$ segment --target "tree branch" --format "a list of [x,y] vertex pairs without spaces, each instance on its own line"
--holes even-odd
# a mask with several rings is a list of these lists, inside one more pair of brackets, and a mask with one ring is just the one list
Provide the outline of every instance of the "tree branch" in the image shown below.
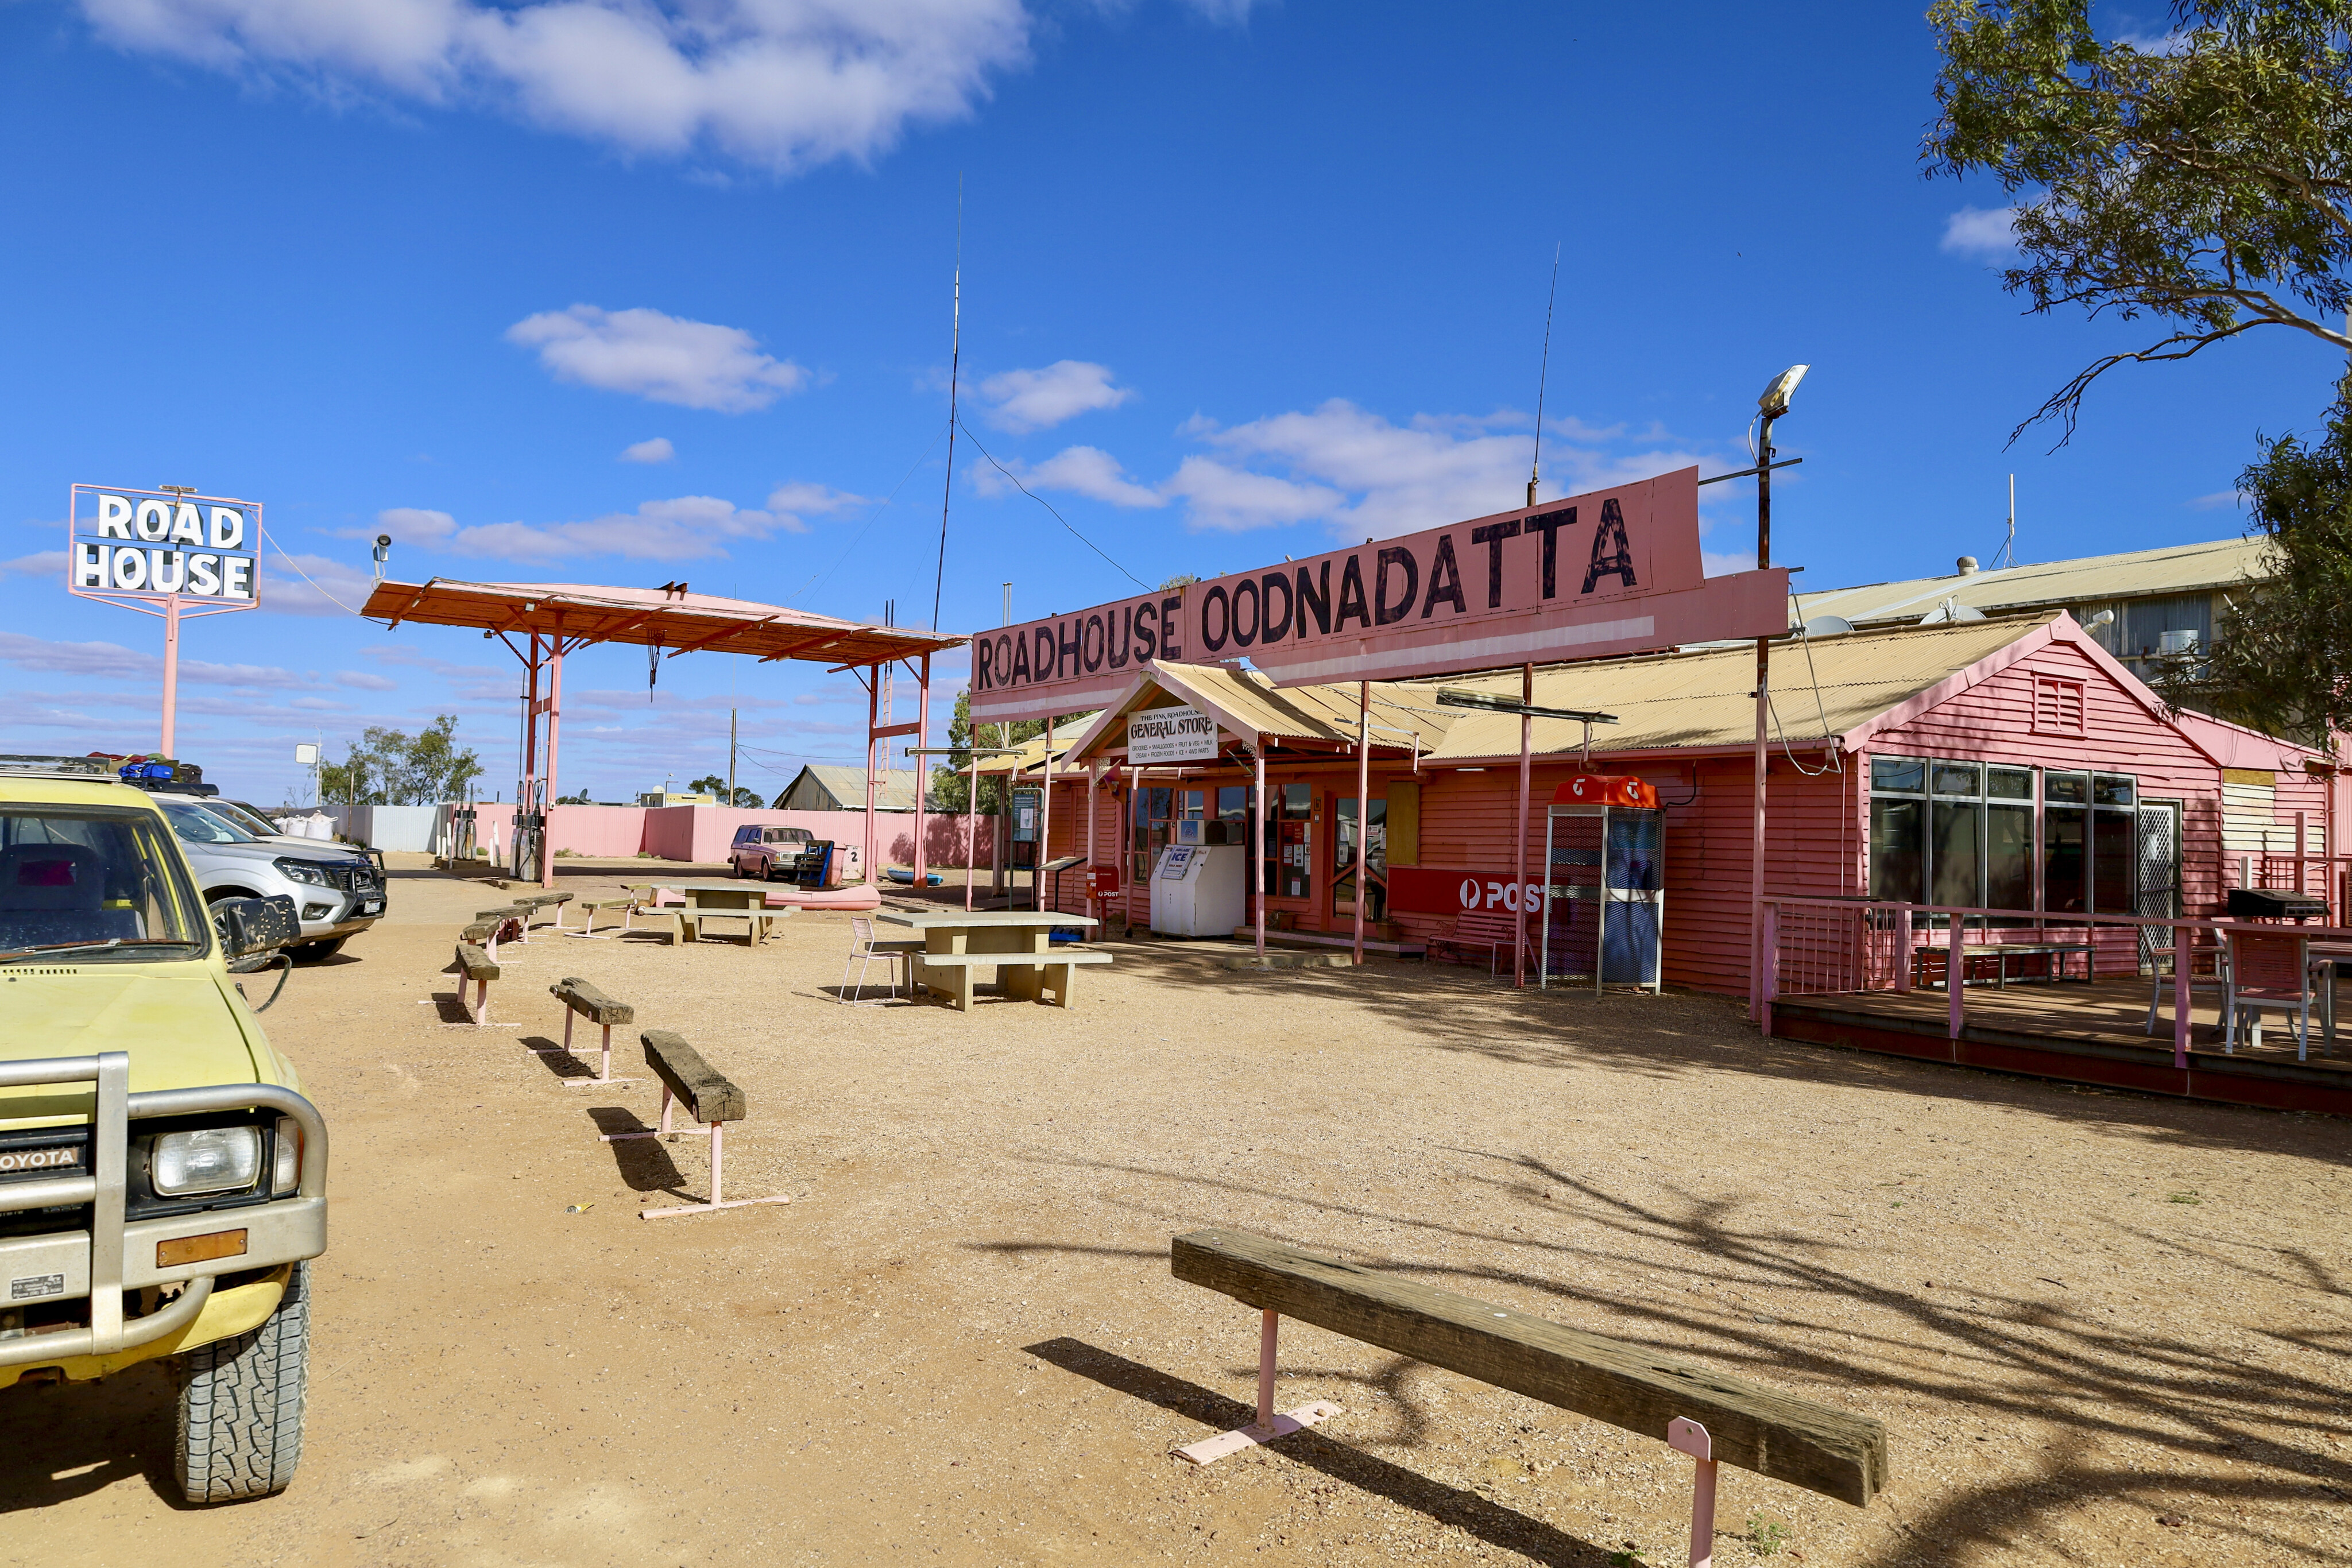
[[2145,350],[2103,356],[2077,373],[2037,411],[2013,429],[2007,444],[2013,444],[2032,425],[2053,418],[2063,421],[2063,434],[2050,450],[2053,453],[2070,442],[2077,425],[2080,402],[2093,382],[2106,371],[2125,362],[2150,362],[2186,360],[2210,345],[2266,323],[2250,319],[2202,334],[2177,334]]

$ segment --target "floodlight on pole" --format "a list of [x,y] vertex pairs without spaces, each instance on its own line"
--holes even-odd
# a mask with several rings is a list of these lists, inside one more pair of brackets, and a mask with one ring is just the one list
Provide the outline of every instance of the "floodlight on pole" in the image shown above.
[[[1756,646],[1756,670],[1751,864],[1750,1016],[1768,1030],[1763,975],[1771,956],[1763,951],[1768,756],[1767,752],[1769,712],[1769,637],[1759,637]],[[1759,424],[1754,471],[1758,485],[1758,535],[1756,568],[1762,570],[1770,565],[1770,476],[1774,464],[1771,440],[1774,423],[1788,413],[1793,393],[1810,368],[1799,363],[1781,371],[1767,387],[1758,399]]]
[[389,534],[379,534],[375,538],[373,554],[375,579],[379,583],[383,580],[391,545],[394,541]]

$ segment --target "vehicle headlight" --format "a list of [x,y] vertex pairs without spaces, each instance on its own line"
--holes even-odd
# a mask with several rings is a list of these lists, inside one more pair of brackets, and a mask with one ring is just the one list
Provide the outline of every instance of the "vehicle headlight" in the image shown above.
[[272,1197],[282,1197],[291,1195],[299,1185],[302,1150],[302,1135],[298,1123],[291,1117],[280,1117],[276,1124],[272,1185]]
[[320,866],[290,858],[278,858],[272,863],[291,881],[312,885],[329,885],[329,880]]
[[160,1196],[181,1197],[244,1189],[254,1186],[260,1173],[260,1138],[258,1129],[249,1126],[192,1130],[158,1136],[152,1151],[151,1172],[154,1188]]

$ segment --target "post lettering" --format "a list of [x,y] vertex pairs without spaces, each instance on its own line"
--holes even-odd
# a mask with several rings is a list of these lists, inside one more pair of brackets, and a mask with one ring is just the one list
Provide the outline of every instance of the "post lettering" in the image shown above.
[[1488,610],[1499,609],[1502,602],[1502,544],[1504,540],[1518,535],[1522,529],[1519,521],[1515,520],[1475,528],[1472,531],[1473,544],[1484,544],[1487,547],[1488,581]]

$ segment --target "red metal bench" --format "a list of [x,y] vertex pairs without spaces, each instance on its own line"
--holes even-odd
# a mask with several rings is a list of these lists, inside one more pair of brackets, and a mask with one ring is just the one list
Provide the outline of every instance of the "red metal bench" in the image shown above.
[[1501,951],[1515,947],[1519,936],[1519,916],[1507,911],[1481,911],[1462,913],[1450,935],[1430,938],[1426,944],[1428,956],[1437,958],[1441,948],[1486,949],[1490,953],[1490,975],[1497,973]]

